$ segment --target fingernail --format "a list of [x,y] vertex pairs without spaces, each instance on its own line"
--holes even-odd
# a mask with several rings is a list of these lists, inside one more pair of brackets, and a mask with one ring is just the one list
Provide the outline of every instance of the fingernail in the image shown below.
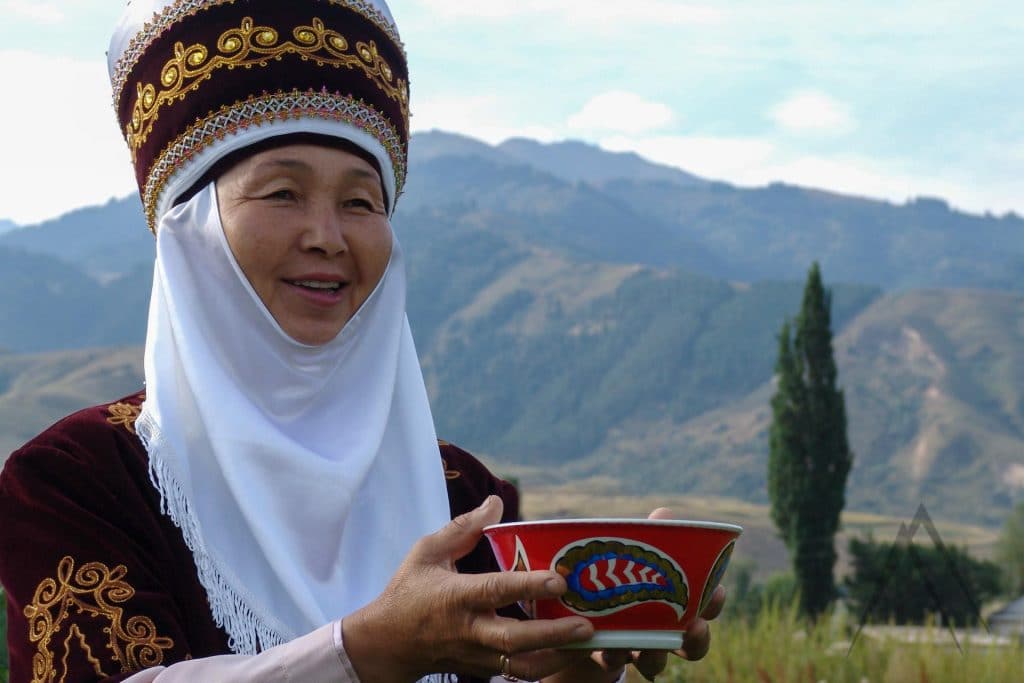
[[478,509],[482,511],[487,510],[492,507],[495,503],[496,496],[490,494],[479,507]]
[[589,625],[585,623],[580,623],[575,626],[573,630],[573,634],[579,636],[586,635],[589,631]]
[[553,595],[559,595],[562,591],[562,582],[558,579],[553,577],[546,580],[544,584],[545,590],[549,593]]

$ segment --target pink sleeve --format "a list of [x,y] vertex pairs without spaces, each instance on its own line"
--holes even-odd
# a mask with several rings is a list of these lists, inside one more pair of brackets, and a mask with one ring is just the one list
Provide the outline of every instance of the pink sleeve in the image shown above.
[[123,683],[187,683],[199,680],[229,683],[279,683],[283,682],[322,683],[360,683],[341,643],[341,622],[337,621],[299,638],[256,655],[223,655],[179,662],[168,667],[157,667],[140,672],[127,679]]

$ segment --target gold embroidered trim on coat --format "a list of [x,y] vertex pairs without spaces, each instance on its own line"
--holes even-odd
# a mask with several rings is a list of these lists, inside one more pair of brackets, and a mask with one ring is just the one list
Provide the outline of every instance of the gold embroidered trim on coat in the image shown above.
[[182,42],[175,42],[173,57],[166,62],[160,72],[159,85],[137,83],[135,100],[125,134],[134,162],[138,150],[147,140],[161,107],[176,100],[183,100],[189,92],[197,91],[201,83],[211,78],[213,72],[221,68],[250,68],[255,65],[266,66],[271,59],[280,60],[285,54],[297,54],[304,60],[312,60],[319,66],[359,68],[390,98],[398,102],[407,130],[409,119],[409,99],[408,83],[395,76],[391,66],[380,56],[375,41],[350,43],[342,34],[326,27],[321,19],[313,17],[311,25],[296,26],[292,32],[293,40],[282,40],[277,30],[269,26],[257,26],[251,17],[245,17],[239,28],[226,31],[218,38],[213,56],[207,46],[197,43],[186,48]]
[[461,472],[454,470],[449,470],[447,460],[442,457],[442,465],[445,475],[446,480],[452,480],[461,477]]
[[134,425],[141,411],[141,406],[122,402],[117,402],[106,407],[110,414],[107,420],[108,424],[125,426],[123,427],[132,434],[136,433]]
[[[112,87],[115,111],[119,106],[120,97],[131,71],[150,45],[162,34],[175,23],[187,17],[197,15],[199,11],[226,4],[233,4],[236,0],[176,0],[154,15],[130,41],[128,46],[117,62],[112,79]],[[374,24],[387,35],[404,56],[405,50],[396,27],[387,17],[370,2],[366,0],[328,0],[330,4],[345,7],[359,14]]]
[[206,118],[198,121],[177,138],[159,155],[148,175],[142,198],[149,228],[155,234],[157,225],[157,206],[166,185],[176,172],[188,161],[215,142],[243,130],[278,120],[320,119],[345,122],[364,130],[380,143],[391,160],[396,182],[396,196],[401,194],[406,172],[406,166],[401,138],[388,119],[369,105],[349,96],[325,91],[304,91],[294,90],[253,97],[247,100],[224,106]]
[[[121,672],[130,672],[160,665],[164,658],[164,651],[174,647],[173,639],[158,636],[154,622],[148,617],[132,616],[125,623],[123,605],[135,595],[135,590],[124,579],[128,569],[122,564],[111,569],[98,561],[84,564],[76,570],[73,558],[66,556],[59,562],[56,579],[46,579],[38,585],[31,603],[23,609],[28,622],[30,641],[38,645],[32,661],[33,683],[64,683],[67,673],[67,663],[71,645],[75,640],[98,675],[104,676],[100,659],[94,655],[75,619],[78,614],[106,621],[108,625],[103,628],[110,661],[119,664]],[[58,671],[53,646],[56,641],[62,643],[65,650],[58,664],[63,668]],[[68,630],[63,640],[58,636],[66,626]]]

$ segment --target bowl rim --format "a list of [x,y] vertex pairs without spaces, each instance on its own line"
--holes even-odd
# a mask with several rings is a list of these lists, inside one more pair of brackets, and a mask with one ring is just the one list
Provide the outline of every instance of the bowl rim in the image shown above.
[[491,531],[506,528],[537,527],[563,525],[579,527],[588,526],[613,524],[643,526],[678,527],[709,529],[732,532],[738,535],[742,534],[744,528],[733,523],[679,519],[648,519],[626,518],[574,518],[572,519],[551,519],[501,523],[484,526],[483,532]]

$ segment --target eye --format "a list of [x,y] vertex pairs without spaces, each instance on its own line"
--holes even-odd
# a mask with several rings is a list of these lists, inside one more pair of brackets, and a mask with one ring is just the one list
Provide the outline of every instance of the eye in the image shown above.
[[347,208],[355,208],[373,212],[377,210],[373,203],[369,199],[361,198],[351,198],[344,201],[343,206]]
[[280,189],[265,195],[263,199],[271,200],[286,201],[294,200],[296,196],[295,192],[289,189]]

